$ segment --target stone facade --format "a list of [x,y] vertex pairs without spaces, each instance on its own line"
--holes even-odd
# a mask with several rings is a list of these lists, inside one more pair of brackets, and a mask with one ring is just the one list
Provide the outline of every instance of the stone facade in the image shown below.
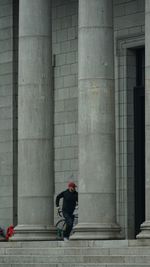
[[[32,238],[37,238],[42,225],[46,224],[47,230],[54,234],[53,224],[56,219],[55,212],[53,212],[54,199],[57,193],[66,188],[67,181],[71,179],[78,183],[79,196],[79,225],[76,230],[76,239],[82,239],[84,234],[91,232],[91,239],[97,238],[93,234],[96,228],[98,238],[135,238],[134,212],[135,208],[134,191],[134,135],[133,90],[136,78],[136,66],[135,49],[145,45],[145,36],[149,36],[148,29],[145,35],[145,0],[113,0],[110,5],[110,0],[51,0],[26,0],[26,6],[24,0],[20,1],[20,19],[18,23],[18,0],[0,0],[0,133],[0,226],[5,228],[12,223],[18,226],[18,238],[24,238],[20,232],[25,230],[25,236],[30,231]],[[111,227],[117,231],[117,235],[110,234],[102,237],[100,233],[102,226],[103,231],[107,223],[107,231]],[[44,205],[42,217],[44,221],[36,214],[37,206],[42,209]],[[24,216],[24,209],[28,205],[28,216]],[[44,1],[49,9],[49,13],[44,8]],[[82,230],[79,226],[88,223]],[[18,55],[18,43],[21,48]],[[87,101],[93,97],[93,102]],[[81,230],[85,233],[78,235]],[[31,21],[31,14],[29,10],[33,11]],[[89,95],[84,94],[87,89]],[[90,94],[91,87],[94,93]],[[37,232],[32,233],[36,227]],[[120,235],[118,236],[119,229],[121,229]],[[38,167],[38,162],[42,163]],[[22,228],[25,223],[26,227]]]
[[[131,47],[137,47],[144,44],[145,22],[145,1],[114,1],[114,35],[115,49],[114,53],[115,57],[115,73],[116,111],[116,152],[117,184],[117,217],[123,230],[124,227],[123,235],[130,238],[134,238],[134,203],[134,131],[133,100],[133,88],[135,85],[135,54]],[[127,44],[124,49],[122,44]]]
[[76,0],[72,1],[64,1],[53,1],[53,8],[52,12],[53,20],[52,26],[53,32],[53,57],[54,79],[54,97],[55,104],[54,125],[55,141],[54,139],[55,151],[55,187],[56,193],[65,188],[68,181],[73,174],[76,182],[77,182],[78,170],[78,140],[77,136],[78,130],[78,97],[77,84],[78,82],[77,77],[78,65],[77,67],[78,55],[78,3]]

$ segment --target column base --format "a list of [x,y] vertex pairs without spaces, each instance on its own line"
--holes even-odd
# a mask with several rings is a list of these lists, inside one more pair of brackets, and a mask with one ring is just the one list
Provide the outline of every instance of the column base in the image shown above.
[[4,237],[0,237],[0,242],[2,242],[6,241],[6,238]]
[[102,240],[117,239],[121,239],[120,230],[121,230],[118,224],[108,224],[90,223],[80,223],[74,228],[73,233],[73,235],[69,238],[72,240]]
[[57,232],[55,227],[53,226],[44,226],[38,225],[40,226],[34,225],[17,225],[14,230],[15,230],[15,234],[8,240],[13,241],[43,241],[52,240],[56,240]]
[[138,239],[149,239],[150,237],[150,221],[145,221],[142,225],[141,223],[141,228],[140,226],[141,232],[135,237]]

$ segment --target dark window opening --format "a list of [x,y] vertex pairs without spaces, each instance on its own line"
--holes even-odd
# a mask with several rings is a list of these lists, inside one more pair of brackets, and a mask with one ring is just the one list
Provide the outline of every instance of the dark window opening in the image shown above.
[[145,220],[145,52],[144,48],[141,48],[136,50],[136,85],[134,88],[134,166],[135,188],[135,237],[140,231],[140,226]]

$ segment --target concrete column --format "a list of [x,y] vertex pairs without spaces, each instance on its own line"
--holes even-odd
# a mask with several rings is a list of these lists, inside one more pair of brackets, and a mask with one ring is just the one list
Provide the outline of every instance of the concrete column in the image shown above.
[[18,224],[15,230],[15,235],[12,240],[46,240],[55,239],[56,233],[53,223],[53,136],[53,114],[52,83],[51,46],[51,0],[20,0],[19,7],[19,79],[18,102]]
[[146,174],[145,181],[145,188],[146,186],[145,193],[145,201],[146,205],[145,216],[146,216],[145,221],[141,226],[141,231],[139,235],[137,235],[137,238],[150,238],[150,2],[149,0],[145,0],[145,176]]
[[113,35],[112,8],[112,1],[108,0],[79,0],[79,71],[78,75],[79,97],[79,223],[76,227],[72,239],[113,239],[118,238],[120,229],[116,222],[116,198],[115,145],[115,93],[114,86]]

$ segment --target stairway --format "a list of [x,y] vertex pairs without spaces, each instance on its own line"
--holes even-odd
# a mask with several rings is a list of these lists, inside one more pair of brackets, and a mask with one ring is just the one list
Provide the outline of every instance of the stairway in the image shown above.
[[146,267],[150,266],[150,240],[119,240],[117,241],[54,241],[32,242],[0,242],[0,267],[99,267]]

